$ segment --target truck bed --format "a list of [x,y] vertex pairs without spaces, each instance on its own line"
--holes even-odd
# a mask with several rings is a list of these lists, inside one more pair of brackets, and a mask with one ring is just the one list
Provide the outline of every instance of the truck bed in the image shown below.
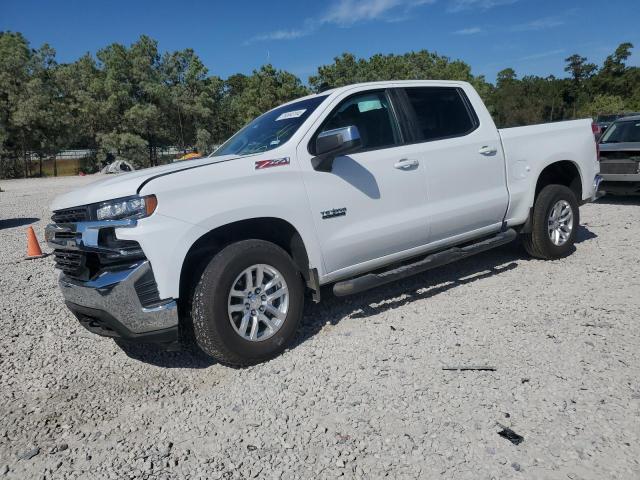
[[567,161],[581,166],[582,182],[582,200],[587,200],[591,197],[593,179],[599,170],[594,137],[592,132],[590,119],[575,120],[549,123],[528,126],[498,129],[506,159],[505,164],[510,201],[506,219],[509,225],[518,225],[526,221],[535,193],[535,183],[545,166],[558,161]]

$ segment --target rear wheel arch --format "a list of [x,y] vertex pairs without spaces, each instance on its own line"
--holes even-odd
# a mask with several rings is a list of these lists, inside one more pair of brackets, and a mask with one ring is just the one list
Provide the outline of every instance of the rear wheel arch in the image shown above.
[[548,164],[543,168],[538,176],[532,200],[529,206],[529,214],[526,221],[518,231],[521,233],[530,233],[531,231],[533,214],[536,201],[541,191],[548,185],[563,185],[569,188],[574,194],[578,203],[582,204],[582,174],[580,169],[576,163],[570,160],[561,160]]
[[537,180],[534,197],[534,201],[545,186],[554,184],[563,185],[571,189],[579,203],[582,201],[582,175],[579,166],[574,162],[570,160],[560,160],[552,163],[546,166],[540,173]]

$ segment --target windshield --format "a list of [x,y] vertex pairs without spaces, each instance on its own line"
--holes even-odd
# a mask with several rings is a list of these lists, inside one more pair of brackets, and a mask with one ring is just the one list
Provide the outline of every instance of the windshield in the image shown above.
[[303,100],[277,108],[258,117],[244,127],[222,145],[212,156],[219,156],[231,154],[236,155],[245,155],[267,151],[286,143],[308,117],[328,96],[324,95]]
[[633,121],[617,121],[610,126],[603,135],[601,143],[612,143],[635,142],[640,142],[640,119]]

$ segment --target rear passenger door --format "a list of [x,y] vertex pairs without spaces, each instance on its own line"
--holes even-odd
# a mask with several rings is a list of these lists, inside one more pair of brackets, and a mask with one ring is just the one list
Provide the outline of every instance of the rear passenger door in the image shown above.
[[426,172],[426,187],[428,199],[429,223],[429,243],[435,242],[475,231],[499,230],[504,217],[508,202],[503,154],[497,130],[492,122],[481,123],[463,89],[456,87],[408,87],[397,90],[398,99],[408,114],[408,130],[409,141],[418,147],[417,155]]

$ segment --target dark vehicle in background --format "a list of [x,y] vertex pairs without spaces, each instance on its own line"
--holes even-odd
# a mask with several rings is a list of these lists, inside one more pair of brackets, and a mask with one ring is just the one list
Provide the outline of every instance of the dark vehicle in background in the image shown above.
[[594,123],[599,129],[599,134],[602,135],[612,123],[619,119],[624,117],[640,115],[640,113],[636,112],[632,112],[628,113],[608,114],[599,114],[595,119]]
[[612,123],[602,136],[599,144],[600,154],[600,175],[604,178],[599,188],[607,193],[624,195],[640,193],[640,115],[621,118]]

